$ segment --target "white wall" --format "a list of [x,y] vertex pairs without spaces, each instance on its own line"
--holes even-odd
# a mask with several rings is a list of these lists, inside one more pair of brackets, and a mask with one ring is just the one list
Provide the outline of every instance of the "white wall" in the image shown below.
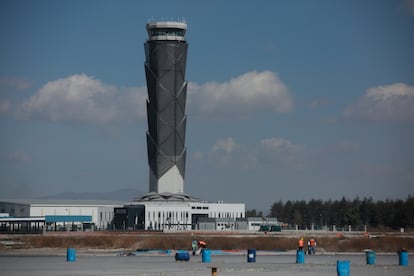
[[[211,218],[241,218],[245,216],[245,205],[243,204],[228,203],[192,202],[166,202],[161,201],[155,202],[142,202],[137,204],[145,205],[145,229],[151,228],[154,230],[191,230],[192,218],[192,214],[204,214]],[[233,224],[231,228],[235,228]]]
[[216,203],[204,202],[191,202],[190,204],[192,213],[203,214],[207,214],[211,218],[241,218],[245,217],[245,204],[233,203],[226,203],[220,202]]
[[113,205],[81,205],[47,204],[31,204],[30,209],[30,216],[36,216],[59,215],[68,215],[73,216],[77,215],[86,216],[92,216],[92,221],[95,225],[96,229],[106,229],[108,225],[113,219],[113,211],[114,207],[120,207]]
[[154,230],[162,230],[166,229],[173,230],[186,230],[191,229],[191,216],[190,209],[187,203],[183,203],[169,202],[169,204],[152,202],[150,203],[145,203],[145,229],[149,229],[150,226]]

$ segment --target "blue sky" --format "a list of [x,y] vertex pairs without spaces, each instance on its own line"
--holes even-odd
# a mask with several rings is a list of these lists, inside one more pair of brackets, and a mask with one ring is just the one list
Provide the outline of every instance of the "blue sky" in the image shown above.
[[268,210],[273,202],[280,200],[338,199],[342,197],[405,198],[414,191],[414,1],[369,0],[362,1],[94,1],[8,1],[0,0],[0,180],[2,197],[39,197],[65,192],[108,192],[132,187],[144,193],[148,191],[148,171],[145,134],[147,129],[145,103],[147,97],[144,67],[144,43],[147,37],[145,26],[149,19],[164,20],[185,19],[188,25],[187,38],[189,47],[186,78],[189,82],[187,105],[187,159],[185,193],[207,200],[223,200],[227,202],[245,202],[248,209]]

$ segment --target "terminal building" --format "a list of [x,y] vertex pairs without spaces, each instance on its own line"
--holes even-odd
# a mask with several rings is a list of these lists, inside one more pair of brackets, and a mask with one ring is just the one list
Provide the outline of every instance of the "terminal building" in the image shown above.
[[[149,193],[124,206],[125,207],[115,209],[115,217],[114,222],[116,229],[139,229],[165,231],[166,230],[200,230],[200,224],[203,218],[221,218],[234,221],[238,218],[244,218],[245,214],[245,205],[241,203],[207,202],[189,196],[184,194],[156,193]],[[232,229],[235,229],[233,224]],[[220,228],[214,230],[220,230]]]
[[[247,225],[237,227],[235,221],[245,217],[245,204],[238,203],[208,202],[193,198],[186,195],[150,193],[129,203],[121,202],[91,201],[65,200],[54,201],[48,200],[0,200],[0,232],[13,232],[30,233],[48,231],[85,231],[108,230],[145,230],[168,231],[205,230],[248,230]],[[206,219],[213,219],[221,221],[215,228],[211,224],[206,228]]]

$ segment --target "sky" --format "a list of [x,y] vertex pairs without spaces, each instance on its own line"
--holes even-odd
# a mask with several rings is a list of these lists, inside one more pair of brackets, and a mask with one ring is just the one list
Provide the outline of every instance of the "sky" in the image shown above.
[[[35,198],[67,192],[110,192],[122,189],[135,189],[143,193],[149,192],[149,178],[146,142],[146,90],[144,44],[147,38],[145,24],[150,20],[184,20],[188,25],[186,36],[189,47],[187,60],[186,79],[189,83],[186,109],[187,119],[186,147],[187,159],[184,192],[204,200],[246,203],[246,209],[268,210],[276,201],[370,197],[375,200],[404,199],[414,194],[414,0],[286,1],[99,1],[95,0],[47,1],[0,0],[0,198]],[[131,194],[131,199],[140,195]]]

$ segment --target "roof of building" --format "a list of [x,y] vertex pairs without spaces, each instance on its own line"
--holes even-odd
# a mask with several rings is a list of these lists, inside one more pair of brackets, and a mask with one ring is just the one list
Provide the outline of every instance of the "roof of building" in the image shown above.
[[159,193],[152,192],[145,194],[143,196],[134,199],[134,202],[138,202],[157,201],[169,201],[169,202],[173,201],[177,201],[182,202],[182,201],[189,202],[198,202],[201,200],[199,199],[191,196],[187,194],[181,193],[179,193],[175,194],[166,192],[164,193]]

